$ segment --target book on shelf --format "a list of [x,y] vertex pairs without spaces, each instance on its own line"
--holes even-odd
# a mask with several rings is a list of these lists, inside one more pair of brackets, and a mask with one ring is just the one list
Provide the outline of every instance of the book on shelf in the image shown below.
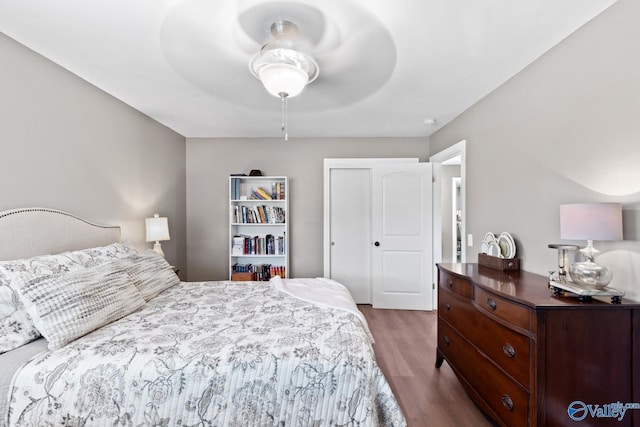
[[264,210],[264,206],[258,206],[258,212],[260,217],[260,221],[261,223],[265,223],[266,222],[266,218]]
[[233,178],[232,176],[231,181],[231,192],[230,197],[232,200],[236,200],[240,199],[240,178]]
[[270,266],[270,277],[281,276],[279,277],[283,279],[286,278],[286,267],[284,266]]
[[284,182],[280,181],[277,181],[272,183],[271,188],[271,195],[272,199],[277,200],[283,200],[285,199],[284,194],[285,190],[285,186]]
[[243,255],[244,253],[245,239],[246,236],[237,235],[232,237],[232,255]]
[[255,190],[254,190],[252,195],[256,197],[255,198],[263,200],[272,200],[272,198],[271,194],[261,187],[259,187]]
[[232,238],[232,256],[247,255],[285,255],[285,236],[275,236],[271,234],[268,234],[264,236],[253,236],[237,235]]
[[233,217],[232,221],[236,223],[246,223],[269,224],[282,224],[286,222],[286,213],[284,208],[275,206],[256,205],[251,207],[241,205],[233,206]]
[[232,273],[255,273],[255,280],[262,281],[268,281],[273,277],[277,275],[282,278],[286,277],[286,266],[277,266],[269,264],[237,264],[237,263],[232,266]]

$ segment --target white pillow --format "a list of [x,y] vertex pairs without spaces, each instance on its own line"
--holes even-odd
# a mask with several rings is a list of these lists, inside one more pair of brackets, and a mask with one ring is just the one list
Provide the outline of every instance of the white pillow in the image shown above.
[[90,267],[121,259],[127,258],[138,254],[138,250],[127,242],[117,242],[104,246],[91,248],[73,251],[68,253],[69,257],[80,264],[85,267]]
[[41,335],[34,325],[12,284],[16,279],[24,280],[82,269],[81,265],[69,258],[67,253],[62,254],[41,256],[24,259],[0,262],[0,353],[6,352],[32,341]]
[[123,317],[135,311],[146,303],[127,272],[119,269],[114,262],[67,273],[34,278],[13,283],[36,327],[49,343],[49,349],[53,350],[61,347],[81,336]]
[[120,265],[127,271],[132,278],[134,283],[140,291],[146,301],[148,301],[156,296],[161,292],[171,287],[180,283],[180,279],[166,260],[162,256],[151,250],[146,250],[138,255],[116,262]]

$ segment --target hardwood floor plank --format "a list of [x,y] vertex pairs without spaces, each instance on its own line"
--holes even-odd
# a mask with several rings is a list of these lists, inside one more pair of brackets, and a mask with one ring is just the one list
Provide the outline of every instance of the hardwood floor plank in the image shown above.
[[378,364],[391,386],[405,415],[409,427],[433,426],[438,427],[490,427],[494,425],[475,405],[467,395],[449,365],[445,362],[440,369],[435,368],[435,360],[437,337],[437,314],[433,312],[398,310],[375,309],[368,305],[358,305],[365,316],[375,340],[374,348]]

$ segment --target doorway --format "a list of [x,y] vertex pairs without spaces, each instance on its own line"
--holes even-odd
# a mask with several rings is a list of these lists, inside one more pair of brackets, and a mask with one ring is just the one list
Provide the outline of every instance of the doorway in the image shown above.
[[[434,163],[433,222],[433,233],[434,279],[436,275],[435,263],[442,262],[466,262],[466,178],[466,141],[463,140],[430,157],[430,162]],[[456,249],[459,241],[459,254]]]

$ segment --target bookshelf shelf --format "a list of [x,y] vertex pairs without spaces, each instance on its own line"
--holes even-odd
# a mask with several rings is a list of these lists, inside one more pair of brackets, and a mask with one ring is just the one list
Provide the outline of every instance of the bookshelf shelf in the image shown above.
[[289,274],[288,267],[288,220],[288,178],[283,176],[230,176],[229,181],[229,279],[251,277],[255,280],[269,280],[272,275],[279,275],[283,277]]

